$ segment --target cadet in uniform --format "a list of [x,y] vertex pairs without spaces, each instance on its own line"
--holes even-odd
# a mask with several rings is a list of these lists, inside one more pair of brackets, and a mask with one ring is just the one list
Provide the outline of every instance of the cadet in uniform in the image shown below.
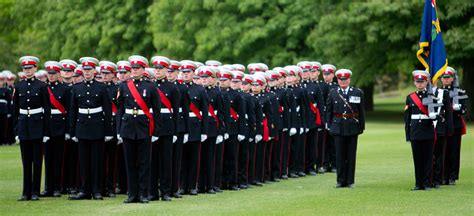
[[60,82],[59,80],[61,71],[63,68],[59,62],[53,61],[49,61],[45,63],[45,67],[48,73],[48,85],[47,89],[51,105],[50,126],[50,140],[46,142],[44,147],[45,169],[45,191],[40,195],[48,197],[49,196],[60,197],[62,183],[61,181],[63,174],[62,168],[64,163],[64,155],[65,141],[70,139],[67,129],[68,127],[68,118],[67,116],[69,107],[67,106],[70,102],[70,89],[67,85]]
[[150,174],[150,165],[151,145],[150,141],[155,141],[159,138],[154,136],[156,127],[161,128],[159,120],[160,116],[159,112],[160,108],[160,102],[156,86],[151,82],[143,80],[143,74],[148,64],[148,59],[138,55],[132,55],[128,59],[132,67],[131,75],[132,79],[121,83],[117,95],[118,112],[117,113],[117,133],[118,143],[123,142],[126,167],[127,171],[128,197],[123,203],[132,203],[137,202],[144,203],[148,203],[148,197]]
[[339,87],[330,91],[326,104],[327,108],[326,114],[327,124],[327,128],[332,136],[333,135],[336,148],[337,178],[337,188],[344,187],[354,188],[355,176],[356,154],[358,135],[362,134],[365,128],[365,122],[364,99],[363,92],[359,89],[354,87],[350,87],[350,80],[352,73],[350,70],[344,69],[339,69],[335,74],[338,80]]
[[[332,135],[326,129],[325,134],[324,144],[322,154],[320,158],[322,162],[318,171],[318,172],[322,173],[327,172],[331,172],[335,173],[337,171],[336,162],[336,157],[334,139]],[[325,64],[321,66],[323,74],[324,83],[325,88],[323,90],[324,95],[324,100],[326,103],[330,89],[338,89],[338,84],[334,80],[334,74],[336,71],[336,67],[331,64]]]
[[49,133],[50,105],[46,83],[37,80],[34,76],[39,59],[33,56],[24,56],[19,59],[24,71],[26,79],[17,83],[15,87],[13,100],[14,108],[13,116],[15,128],[15,135],[20,144],[23,168],[23,191],[21,196],[17,201],[23,201],[30,200],[34,201],[39,200],[40,190],[42,162],[42,156],[43,143],[49,139]]
[[160,124],[156,131],[155,136],[160,138],[152,144],[151,173],[150,179],[149,198],[150,201],[159,200],[158,187],[158,177],[161,194],[161,199],[164,201],[171,201],[172,172],[173,150],[173,146],[176,142],[178,138],[177,136],[179,115],[180,94],[177,86],[173,83],[169,82],[166,78],[167,69],[171,63],[167,57],[159,56],[154,56],[151,60],[154,66],[157,89],[162,106],[160,110]]
[[251,93],[251,86],[254,81],[253,77],[247,74],[243,76],[241,88],[242,95],[246,104],[246,114],[248,127],[247,134],[243,134],[248,138],[240,142],[239,158],[238,171],[238,176],[239,188],[244,189],[249,188],[250,176],[253,172],[254,168],[255,160],[254,156],[255,152],[255,144],[254,140],[255,138],[256,122],[255,115],[256,103],[255,99]]
[[[432,185],[431,180],[432,172],[433,152],[434,140],[436,136],[433,121],[436,117],[428,109],[423,102],[425,100],[430,100],[428,92],[427,85],[430,80],[430,74],[423,70],[416,70],[412,72],[417,91],[410,94],[406,97],[405,116],[405,127],[406,141],[411,142],[415,171],[416,184],[412,190],[430,190]],[[433,103],[432,99],[429,103]]]
[[106,85],[98,82],[94,80],[95,69],[99,62],[97,59],[90,57],[82,57],[80,61],[84,70],[84,77],[85,81],[72,87],[71,102],[69,111],[70,123],[70,135],[72,139],[78,141],[80,172],[81,179],[80,192],[74,196],[70,196],[70,200],[79,200],[92,198],[96,200],[102,200],[102,185],[104,152],[104,143],[112,139],[112,111],[110,98],[108,94]]
[[5,80],[7,80],[7,75],[5,72],[1,72],[0,75],[0,145],[8,144],[9,143],[8,132],[8,120],[11,116],[11,96],[9,89],[7,87]]

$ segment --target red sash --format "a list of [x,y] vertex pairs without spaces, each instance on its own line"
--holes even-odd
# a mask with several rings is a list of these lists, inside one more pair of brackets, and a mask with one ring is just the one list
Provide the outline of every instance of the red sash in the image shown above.
[[117,113],[117,108],[114,102],[112,102],[111,105],[112,109],[112,113],[115,114]]
[[160,96],[161,101],[167,108],[170,112],[171,113],[173,112],[171,103],[170,101],[162,91],[158,88],[158,92]]
[[412,100],[417,106],[424,114],[429,115],[429,113],[427,107],[423,105],[422,101],[420,99],[416,94],[417,93],[412,93],[411,92],[410,97]]
[[230,113],[232,118],[236,121],[238,121],[239,117],[238,119],[238,115],[235,110],[231,107],[230,108]]
[[268,120],[266,116],[263,121],[263,139],[266,143],[269,139],[269,133]]
[[149,119],[150,124],[149,127],[149,136],[152,136],[154,131],[154,121],[153,117],[150,112],[148,107],[143,99],[140,95],[132,80],[127,81],[127,85],[133,97],[148,119]]
[[283,112],[283,108],[280,104],[279,108],[279,112],[282,113]]
[[321,116],[319,110],[319,108],[313,105],[315,104],[310,102],[309,106],[313,113],[315,113],[316,117],[316,123],[319,127],[321,124]]
[[201,117],[200,111],[197,107],[192,101],[190,104],[190,109],[196,116],[199,120],[202,120],[202,115]]
[[463,119],[461,115],[459,115],[460,120],[461,118],[461,122],[463,126],[463,127],[461,131],[461,135],[465,135],[467,131],[466,130],[466,123],[464,119]]
[[49,86],[48,87],[49,97],[51,104],[63,114],[67,114],[66,113],[64,106],[56,99],[51,90]]
[[219,121],[216,115],[215,116],[215,111],[212,105],[213,104],[209,104],[208,111],[211,116],[215,119],[217,128],[219,128]]

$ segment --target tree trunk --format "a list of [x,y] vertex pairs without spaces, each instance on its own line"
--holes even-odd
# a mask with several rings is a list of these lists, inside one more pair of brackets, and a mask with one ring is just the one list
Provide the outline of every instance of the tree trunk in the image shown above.
[[374,109],[374,98],[373,100],[374,94],[374,83],[370,83],[367,85],[360,88],[364,91],[365,107],[366,111],[373,111]]
[[462,81],[461,88],[466,90],[466,94],[470,97],[468,100],[468,111],[466,115],[466,120],[471,121],[474,119],[474,115],[472,113],[474,106],[474,85],[473,87],[474,79],[474,58],[472,57],[464,60],[462,65],[463,71],[462,69],[463,76]]

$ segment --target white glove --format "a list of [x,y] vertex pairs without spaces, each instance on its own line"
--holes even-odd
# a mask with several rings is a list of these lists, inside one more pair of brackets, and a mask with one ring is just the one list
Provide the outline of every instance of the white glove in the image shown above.
[[295,135],[297,132],[296,128],[291,128],[289,134],[291,136]]
[[224,136],[224,140],[227,140],[229,138],[229,134],[227,133],[225,133]]
[[453,104],[453,110],[459,111],[461,108],[461,104]]
[[269,137],[268,139],[269,141],[272,140],[272,137]]
[[239,142],[240,142],[245,139],[245,136],[243,135],[238,135],[238,137],[237,137]]
[[304,130],[304,128],[300,128],[299,133],[299,134],[303,134]]
[[263,137],[261,136],[263,135],[256,135],[255,138],[255,142],[257,143],[261,141]]
[[158,140],[159,138],[160,137],[153,136],[152,137],[151,141],[154,142]]
[[207,139],[207,135],[203,134],[201,136],[201,142],[203,142]]
[[183,139],[183,144],[187,143],[189,138],[189,134],[184,134]]
[[69,140],[70,138],[70,136],[67,132],[65,135],[65,140]]
[[283,131],[287,131],[289,129],[287,128],[283,128]]
[[74,137],[70,139],[77,143],[78,142],[78,138],[77,137]]
[[15,136],[15,140],[18,144],[20,142],[19,137],[20,136]]
[[253,138],[249,138],[249,142],[252,142],[254,139]]
[[177,136],[173,136],[173,142],[174,144],[177,140]]
[[434,113],[429,113],[429,118],[432,119],[436,119],[437,116],[436,113],[432,112]]
[[306,127],[305,132],[308,132],[309,130],[309,128],[307,128]]
[[7,118],[10,118],[11,116],[11,114],[7,114]]
[[118,140],[117,144],[119,144],[123,143],[123,140],[121,136],[119,135],[117,135],[117,140]]
[[329,131],[330,129],[328,123],[325,123],[325,129]]
[[104,141],[107,142],[113,139],[113,136],[105,136]]
[[223,142],[223,136],[222,135],[218,135],[216,139],[216,144],[219,144]]
[[46,143],[50,138],[46,136],[44,136],[43,139],[43,143]]

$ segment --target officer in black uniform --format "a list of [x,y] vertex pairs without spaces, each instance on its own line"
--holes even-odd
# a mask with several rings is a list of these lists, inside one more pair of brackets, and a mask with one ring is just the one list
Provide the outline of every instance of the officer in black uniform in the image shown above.
[[102,200],[102,184],[103,172],[104,150],[104,143],[113,139],[112,122],[111,102],[108,94],[106,85],[94,80],[95,69],[99,62],[97,59],[90,57],[82,57],[80,61],[84,70],[84,81],[72,87],[71,99],[71,103],[69,111],[70,123],[70,134],[73,140],[77,140],[79,144],[79,162],[81,181],[79,193],[70,197],[71,200],[79,200],[92,198],[96,200]]
[[177,80],[180,66],[181,66],[180,62],[174,60],[170,60],[170,65],[166,74],[168,81],[176,85],[178,89],[180,96],[179,105],[178,130],[176,134],[177,138],[176,142],[173,144],[172,167],[172,181],[171,186],[172,196],[175,198],[182,198],[179,188],[180,188],[180,183],[181,165],[183,150],[183,144],[187,142],[189,137],[189,95],[187,92],[187,86],[178,82]]
[[118,86],[113,81],[114,78],[117,71],[117,66],[115,63],[108,61],[99,61],[100,68],[100,72],[102,76],[102,82],[106,85],[107,91],[109,97],[111,102],[112,120],[112,131],[113,139],[105,143],[104,154],[103,195],[104,194],[109,197],[115,197],[116,177],[116,173],[117,149],[117,141],[116,136],[117,134],[115,126],[115,118],[117,111],[116,99],[116,95],[118,90]]
[[0,75],[0,145],[8,144],[9,143],[8,136],[8,120],[11,116],[11,106],[10,108],[11,100],[11,95],[9,90],[7,87],[5,80],[7,80],[7,75],[5,72],[1,72]]
[[446,71],[443,74],[441,80],[443,85],[442,88],[448,90],[451,104],[453,109],[453,118],[454,130],[452,136],[448,136],[446,146],[445,160],[444,173],[444,184],[454,185],[459,178],[460,161],[461,139],[464,134],[466,134],[466,125],[465,121],[463,117],[467,112],[467,101],[468,97],[466,94],[465,90],[460,89],[459,82],[456,70],[451,67],[447,67]]
[[51,197],[49,196],[60,197],[61,188],[62,184],[61,179],[63,175],[62,169],[64,162],[64,155],[65,141],[70,139],[67,129],[68,123],[68,119],[67,114],[69,109],[68,105],[70,102],[70,88],[59,81],[61,69],[63,69],[61,63],[54,61],[49,61],[45,63],[45,68],[48,73],[48,92],[51,105],[50,126],[50,134],[51,136],[49,141],[45,143],[44,151],[45,165],[45,189],[40,196]]
[[17,201],[23,201],[30,200],[34,201],[39,200],[41,177],[43,143],[49,139],[49,133],[50,105],[46,83],[37,80],[34,76],[39,59],[33,56],[25,56],[20,58],[20,62],[27,79],[18,82],[15,87],[13,100],[14,108],[13,117],[15,128],[15,135],[20,144],[23,168],[23,191],[21,196]]
[[411,142],[415,171],[416,184],[412,190],[427,190],[431,189],[432,184],[431,180],[432,172],[433,152],[434,140],[436,136],[433,121],[436,117],[435,113],[431,112],[425,105],[424,100],[430,100],[430,104],[435,102],[428,97],[433,96],[428,94],[428,83],[430,80],[430,74],[423,70],[416,70],[412,72],[417,91],[410,94],[406,97],[405,116],[405,127],[406,141]]
[[[337,173],[336,161],[336,157],[334,139],[329,131],[325,130],[325,135],[324,144],[322,148],[323,150],[320,158],[322,162],[317,172],[323,173],[328,172]],[[338,84],[334,80],[334,74],[336,71],[336,67],[331,64],[325,64],[321,66],[321,68],[323,73],[324,85],[323,91],[324,95],[323,94],[325,103],[329,95],[329,91],[332,89],[338,89]]]
[[162,201],[171,201],[172,174],[173,146],[177,141],[178,137],[177,136],[179,116],[180,93],[176,84],[169,82],[166,78],[166,74],[171,62],[167,57],[159,56],[155,56],[151,59],[153,63],[157,88],[162,106],[160,110],[160,114],[161,128],[157,128],[155,136],[160,137],[157,141],[152,143],[151,174],[150,176],[149,201],[159,200],[158,187],[158,177]]
[[182,158],[183,158],[181,170],[181,187],[184,194],[197,195],[198,193],[197,186],[197,182],[199,178],[200,155],[201,143],[207,139],[209,121],[208,120],[208,108],[209,102],[204,88],[192,82],[194,75],[194,71],[197,67],[195,62],[188,60],[182,60],[180,69],[182,73],[184,84],[187,88],[180,88],[184,91],[188,93],[190,99],[189,114],[189,133],[188,142],[184,145]]
[[151,145],[150,141],[155,141],[159,138],[152,135],[156,133],[156,129],[162,127],[159,120],[160,116],[160,99],[155,85],[149,81],[143,80],[142,76],[148,64],[148,60],[142,56],[134,55],[128,59],[132,67],[131,75],[132,79],[121,83],[117,95],[117,103],[118,105],[117,120],[118,143],[123,142],[124,151],[127,173],[128,197],[123,203],[132,203],[137,202],[144,203],[148,203],[148,198],[150,174],[150,165]]
[[358,135],[362,134],[365,128],[365,110],[363,92],[357,88],[349,86],[352,73],[350,70],[344,69],[340,69],[335,74],[338,80],[339,87],[330,91],[326,105],[327,107],[326,115],[327,123],[327,128],[334,137],[336,149],[337,175],[337,188],[345,187],[354,188],[355,176],[356,154]]
[[251,86],[254,81],[253,77],[247,74],[242,78],[241,90],[241,94],[246,104],[246,112],[245,110],[246,116],[247,130],[242,131],[243,135],[247,137],[246,139],[240,142],[239,156],[238,173],[238,181],[240,189],[246,189],[249,187],[249,183],[250,169],[253,173],[254,160],[255,146],[254,138],[255,139],[256,122],[255,115],[255,99],[251,93]]
[[449,93],[446,89],[438,88],[433,88],[434,95],[437,99],[437,102],[440,106],[436,108],[435,112],[437,112],[437,118],[434,123],[436,130],[436,142],[434,147],[433,164],[433,177],[432,179],[434,188],[439,188],[443,183],[443,175],[445,160],[445,154],[447,138],[453,134],[453,115],[452,106],[450,100]]

